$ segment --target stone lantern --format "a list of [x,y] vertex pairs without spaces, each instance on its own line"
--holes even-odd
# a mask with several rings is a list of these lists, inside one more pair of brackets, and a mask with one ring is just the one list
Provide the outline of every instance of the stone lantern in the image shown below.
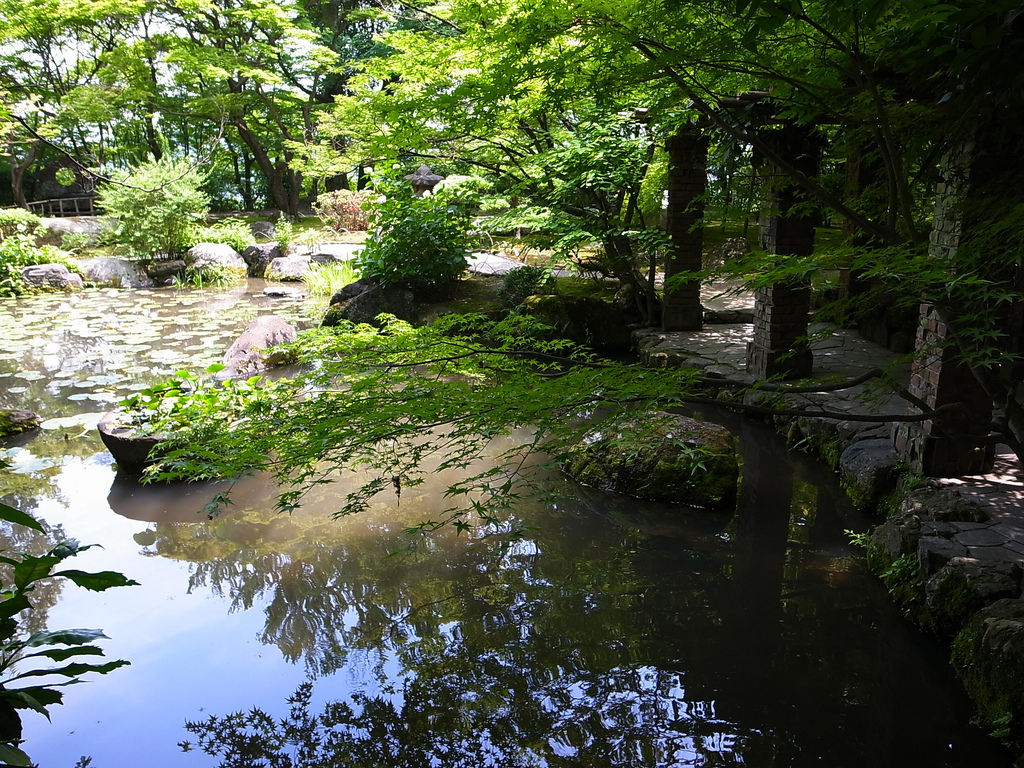
[[423,164],[419,167],[416,172],[403,177],[410,182],[417,197],[423,197],[426,193],[431,191],[437,184],[445,178],[433,173],[428,165]]

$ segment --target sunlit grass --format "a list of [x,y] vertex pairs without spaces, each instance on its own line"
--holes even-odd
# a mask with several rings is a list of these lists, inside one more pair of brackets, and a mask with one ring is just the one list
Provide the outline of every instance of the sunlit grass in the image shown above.
[[310,264],[303,278],[309,294],[313,296],[331,296],[339,289],[361,278],[352,260],[328,264]]

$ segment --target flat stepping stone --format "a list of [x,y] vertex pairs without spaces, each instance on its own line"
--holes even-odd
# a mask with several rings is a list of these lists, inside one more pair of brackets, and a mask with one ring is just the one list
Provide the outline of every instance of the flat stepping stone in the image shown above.
[[989,528],[985,528],[958,533],[954,538],[960,543],[969,547],[997,547],[1002,545],[1007,541],[1007,537],[1000,533]]

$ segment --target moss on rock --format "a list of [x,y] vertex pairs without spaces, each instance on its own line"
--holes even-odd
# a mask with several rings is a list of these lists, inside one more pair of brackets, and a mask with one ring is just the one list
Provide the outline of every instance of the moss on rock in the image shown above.
[[585,485],[646,499],[679,502],[698,507],[723,508],[735,498],[738,475],[734,436],[721,426],[683,416],[660,412],[631,422],[614,434],[601,434],[571,451],[565,463],[567,473]]
[[953,644],[952,663],[978,710],[977,719],[982,726],[997,731],[1003,739],[1019,748],[1024,748],[1024,599],[1002,599],[977,612],[959,634]]
[[0,409],[0,438],[4,438],[25,432],[39,427],[40,421],[40,417],[36,414],[30,411],[22,410],[12,410]]

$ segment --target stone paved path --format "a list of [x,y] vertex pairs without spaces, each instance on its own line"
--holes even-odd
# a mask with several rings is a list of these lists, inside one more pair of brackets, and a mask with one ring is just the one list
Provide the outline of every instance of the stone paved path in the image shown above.
[[[998,446],[994,471],[985,475],[931,480],[931,484],[952,488],[981,507],[988,520],[980,523],[958,523],[955,529],[942,532],[964,556],[987,561],[1000,561],[1024,569],[1024,470],[1008,446]],[[650,329],[637,332],[635,337],[642,362],[652,367],[696,367],[709,376],[747,384],[755,381],[746,371],[746,345],[754,333],[751,323],[707,323],[701,332],[665,332]],[[853,378],[874,367],[889,371],[894,380],[905,386],[909,379],[910,359],[859,337],[856,332],[819,325],[810,330],[819,337],[811,344],[815,361],[811,380],[826,381]],[[836,392],[786,396],[794,406],[851,414],[909,413],[909,404],[878,381],[871,382]],[[728,312],[753,312],[753,298],[750,294],[722,293],[723,285],[705,288],[702,295],[707,317],[713,320]],[[851,424],[852,440],[888,438],[890,425]]]

